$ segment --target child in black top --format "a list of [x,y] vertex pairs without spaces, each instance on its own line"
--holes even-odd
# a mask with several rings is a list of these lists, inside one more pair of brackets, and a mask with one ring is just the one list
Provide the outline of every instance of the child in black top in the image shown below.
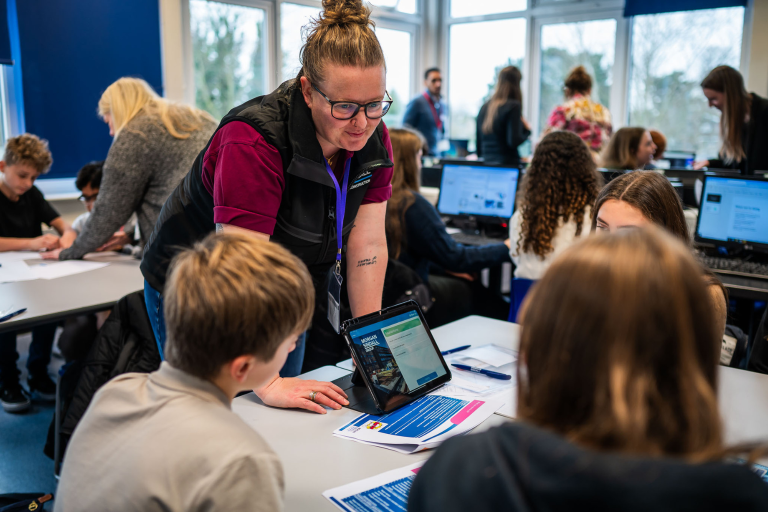
[[[23,134],[7,141],[4,157],[0,164],[0,251],[38,251],[70,246],[76,237],[76,233],[44,198],[42,193],[34,185],[34,181],[42,174],[48,171],[53,161],[46,141],[30,134]],[[0,333],[0,403],[7,412],[18,412],[29,408],[30,402],[19,382],[19,371],[16,366],[18,355],[16,348],[16,332]],[[29,375],[29,391],[37,391],[43,399],[55,399],[55,385],[48,375],[47,371],[56,325],[50,324],[33,329],[33,338],[27,364]],[[56,229],[60,236],[42,233],[42,222]]]

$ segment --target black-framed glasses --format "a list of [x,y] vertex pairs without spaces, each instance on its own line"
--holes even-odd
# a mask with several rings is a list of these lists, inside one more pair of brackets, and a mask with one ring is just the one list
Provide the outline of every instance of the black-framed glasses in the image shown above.
[[96,200],[98,193],[98,192],[95,194],[89,195],[81,194],[78,199],[82,202],[92,202]]
[[372,102],[365,104],[361,104],[348,101],[332,101],[321,91],[313,83],[312,87],[328,101],[331,105],[331,113],[334,118],[340,120],[348,120],[354,118],[362,107],[364,109],[366,117],[370,119],[378,119],[386,115],[391,106],[393,100],[386,90],[385,91],[388,100],[384,100]]

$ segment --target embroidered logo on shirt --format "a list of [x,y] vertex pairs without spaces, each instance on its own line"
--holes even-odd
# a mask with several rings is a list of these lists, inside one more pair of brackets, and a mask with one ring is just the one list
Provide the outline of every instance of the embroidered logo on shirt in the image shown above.
[[364,181],[357,182],[351,186],[350,185],[349,190],[352,190],[361,186],[369,184],[371,180],[370,174],[368,177],[366,177]]

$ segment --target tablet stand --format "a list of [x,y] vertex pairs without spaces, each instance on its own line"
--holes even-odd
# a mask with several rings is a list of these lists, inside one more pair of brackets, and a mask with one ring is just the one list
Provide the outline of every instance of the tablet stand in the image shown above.
[[332,381],[335,384],[345,391],[348,397],[349,403],[347,407],[353,410],[367,414],[374,415],[385,414],[377,408],[369,390],[366,386],[359,371],[356,367],[353,373]]

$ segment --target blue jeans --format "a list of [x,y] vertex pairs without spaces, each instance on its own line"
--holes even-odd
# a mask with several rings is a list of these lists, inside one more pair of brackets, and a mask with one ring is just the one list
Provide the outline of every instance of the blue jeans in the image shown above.
[[[162,360],[165,360],[164,353],[164,348],[166,340],[166,334],[162,295],[156,290],[145,280],[144,291],[145,301],[148,314],[160,355]],[[296,347],[289,355],[283,367],[280,371],[280,377],[294,377],[300,375],[303,363],[305,348],[306,332],[300,335],[296,343]]]

